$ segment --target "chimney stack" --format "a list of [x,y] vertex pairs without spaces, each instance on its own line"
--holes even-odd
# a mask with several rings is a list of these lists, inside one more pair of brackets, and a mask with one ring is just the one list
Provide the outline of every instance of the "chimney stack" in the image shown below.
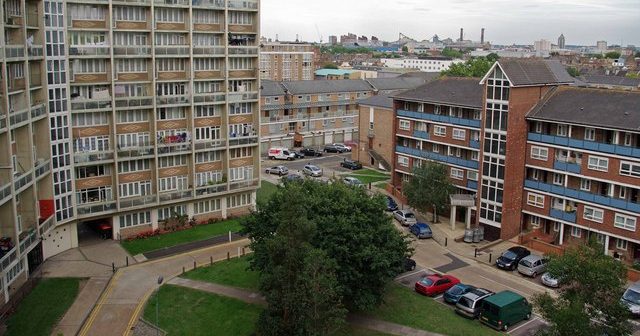
[[481,31],[481,44],[484,44],[484,38],[485,32],[485,28],[482,28]]
[[463,28],[460,28],[460,36],[459,41],[463,41]]

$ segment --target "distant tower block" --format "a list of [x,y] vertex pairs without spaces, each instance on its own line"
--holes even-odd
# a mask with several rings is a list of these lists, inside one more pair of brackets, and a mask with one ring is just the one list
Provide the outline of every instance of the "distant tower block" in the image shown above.
[[464,34],[463,28],[460,28],[460,36],[459,41],[463,41],[463,36],[464,38],[463,34]]
[[480,43],[483,44],[484,44],[485,36],[485,28],[482,28],[481,31],[481,38]]

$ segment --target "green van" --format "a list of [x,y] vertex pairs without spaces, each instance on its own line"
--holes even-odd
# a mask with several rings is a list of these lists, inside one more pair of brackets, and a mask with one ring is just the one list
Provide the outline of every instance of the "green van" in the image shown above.
[[512,326],[523,320],[528,320],[531,316],[532,308],[525,298],[511,291],[503,291],[488,297],[483,300],[482,307],[480,314],[480,321],[496,329],[506,331]]

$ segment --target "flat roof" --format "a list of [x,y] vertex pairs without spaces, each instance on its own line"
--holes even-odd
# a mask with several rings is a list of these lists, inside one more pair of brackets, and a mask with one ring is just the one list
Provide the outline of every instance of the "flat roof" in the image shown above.
[[512,302],[519,299],[523,298],[522,296],[511,291],[506,290],[508,291],[503,291],[495,294],[484,299],[487,303],[488,302],[492,303],[498,306],[503,306]]
[[341,76],[350,74],[355,72],[357,72],[352,70],[332,69],[320,69],[315,71],[315,75],[320,76],[325,76],[334,75]]

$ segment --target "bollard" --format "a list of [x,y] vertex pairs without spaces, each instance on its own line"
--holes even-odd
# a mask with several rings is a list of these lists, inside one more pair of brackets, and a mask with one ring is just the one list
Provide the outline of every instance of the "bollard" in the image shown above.
[[115,273],[116,271],[115,264],[116,263],[112,262],[112,272]]
[[474,250],[474,258],[477,257],[477,253],[478,251],[476,247]]
[[229,262],[230,258],[230,252],[227,252],[227,259]]
[[372,184],[373,183],[369,182],[368,187],[369,191],[370,190],[372,189]]
[[242,247],[242,256],[246,255],[245,254],[245,247]]
[[493,262],[492,261],[492,255],[490,252],[489,257],[489,263]]
[[213,265],[213,258],[214,257],[210,256],[210,265]]
[[240,251],[241,253],[240,247],[238,247],[237,256],[240,257]]
[[228,237],[229,242],[233,241],[232,240],[232,232],[230,231],[229,230]]
[[194,268],[193,266],[194,271],[197,267],[196,264],[196,261],[194,261],[193,264]]
[[185,268],[183,265],[182,270],[182,274],[186,273],[185,272]]
[[448,243],[448,237],[445,237],[445,247],[447,247]]
[[129,264],[128,255],[127,257],[126,255],[126,265],[128,268]]

